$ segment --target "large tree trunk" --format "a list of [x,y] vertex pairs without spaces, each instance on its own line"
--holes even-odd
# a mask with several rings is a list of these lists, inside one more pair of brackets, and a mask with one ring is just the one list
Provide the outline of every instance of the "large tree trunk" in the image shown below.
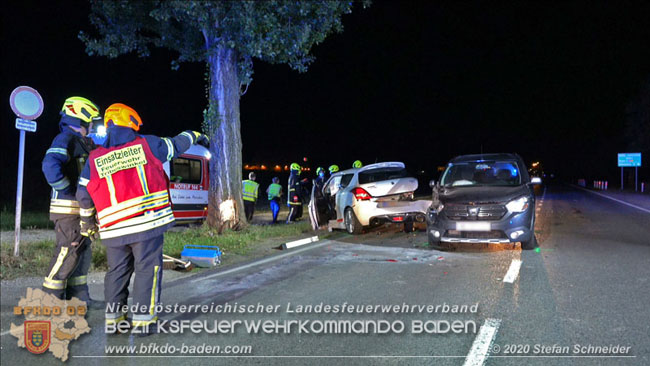
[[228,228],[238,229],[246,223],[242,197],[242,144],[240,130],[240,114],[239,110],[240,88],[237,69],[237,55],[235,50],[223,47],[219,47],[216,51],[209,55],[208,62],[210,76],[209,87],[209,107],[205,117],[205,129],[210,138],[210,150],[212,157],[210,161],[210,184],[208,218],[207,222],[209,226],[215,228],[220,232]]

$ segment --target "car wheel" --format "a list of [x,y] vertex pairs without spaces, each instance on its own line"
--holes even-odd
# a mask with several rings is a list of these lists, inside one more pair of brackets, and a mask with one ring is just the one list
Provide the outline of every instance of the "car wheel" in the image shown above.
[[404,225],[404,231],[405,233],[409,233],[413,232],[413,222],[405,222]]
[[522,250],[532,250],[538,247],[538,244],[535,236],[533,232],[531,235],[531,239],[527,241],[523,241],[521,242],[521,246]]
[[345,211],[345,217],[344,219],[346,231],[350,234],[355,235],[361,234],[363,229],[362,225],[361,225],[356,216],[351,208],[347,208]]

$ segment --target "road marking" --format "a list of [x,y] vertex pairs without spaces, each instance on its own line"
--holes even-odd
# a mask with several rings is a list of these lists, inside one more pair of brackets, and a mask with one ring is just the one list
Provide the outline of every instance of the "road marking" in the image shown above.
[[650,210],[618,199],[608,196],[604,194],[592,191],[578,186],[575,186],[571,185],[575,188],[577,188],[597,195],[617,202],[637,209],[643,211],[650,214]]
[[488,318],[481,327],[478,334],[475,339],[470,350],[470,351],[465,360],[464,366],[482,366],[486,360],[495,337],[501,322],[501,319]]
[[224,275],[240,271],[246,269],[264,264],[284,258],[290,256],[326,245],[331,244],[331,240],[326,240],[318,244],[312,245],[283,254],[274,256],[231,269],[221,272],[216,273],[205,277],[202,277],[192,280],[192,282],[197,282]]
[[518,276],[522,262],[521,260],[513,259],[509,268],[504,278],[503,277],[503,282],[510,283],[514,283]]

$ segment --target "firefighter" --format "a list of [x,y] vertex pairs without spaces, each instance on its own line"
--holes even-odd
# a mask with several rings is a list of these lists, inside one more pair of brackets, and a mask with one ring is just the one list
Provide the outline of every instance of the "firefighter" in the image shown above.
[[185,131],[172,138],[162,138],[150,135],[141,135],[137,133],[142,125],[142,120],[136,111],[127,105],[117,103],[112,105],[105,111],[104,124],[107,129],[107,137],[103,146],[92,151],[79,179],[77,197],[82,210],[97,210],[97,223],[94,216],[82,217],[81,232],[90,235],[97,232],[106,248],[108,267],[104,282],[106,305],[105,321],[108,327],[126,319],[126,314],[121,312],[121,308],[127,304],[128,290],[131,275],[135,272],[133,291],[133,303],[138,309],[132,316],[133,333],[148,335],[157,329],[157,316],[155,305],[159,302],[161,290],[163,234],[173,224],[174,218],[171,208],[168,187],[169,182],[163,168],[163,163],[180,155],[193,144],[205,144],[208,138],[195,131]]
[[296,163],[292,163],[290,167],[290,175],[288,181],[288,194],[287,203],[290,211],[287,217],[287,223],[293,222],[302,217],[302,188],[301,183],[299,179],[300,177],[301,169],[300,165]]
[[330,165],[328,169],[328,170],[330,174],[330,176],[335,173],[339,171],[339,169],[338,165]]
[[242,184],[242,192],[244,204],[245,213],[248,223],[252,222],[255,206],[258,196],[259,185],[256,181],[256,174],[250,171],[248,180],[244,180]]
[[316,171],[317,175],[317,176],[314,180],[314,196],[317,198],[322,198],[322,189],[327,179],[325,169],[321,167],[318,167]]
[[356,160],[355,162],[354,160],[352,167],[356,169],[362,168],[363,166],[362,162],[360,160]]
[[50,207],[50,219],[55,223],[56,247],[48,269],[48,273],[43,282],[43,290],[61,299],[76,297],[91,306],[87,283],[87,275],[91,261],[91,246],[90,239],[80,234],[80,215],[92,215],[92,212],[81,209],[75,196],[78,178],[90,152],[94,147],[92,140],[86,137],[90,130],[94,121],[101,119],[99,108],[88,99],[81,97],[69,97],[63,104],[59,126],[61,132],[55,137],[42,162],[42,170],[48,183],[52,188]]
[[268,198],[270,202],[270,206],[273,217],[272,224],[277,224],[277,218],[280,208],[280,201],[282,194],[282,187],[279,183],[279,177],[272,177],[272,184],[268,187],[266,191]]

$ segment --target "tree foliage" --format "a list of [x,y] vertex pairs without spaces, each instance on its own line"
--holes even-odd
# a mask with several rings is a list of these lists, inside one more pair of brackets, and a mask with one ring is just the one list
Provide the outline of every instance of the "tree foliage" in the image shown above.
[[[177,69],[180,62],[207,61],[207,56],[222,46],[237,51],[239,76],[241,84],[250,84],[253,71],[252,58],[272,63],[288,64],[291,68],[304,72],[314,58],[310,53],[313,46],[322,42],[330,33],[343,31],[342,15],[352,12],[353,1],[147,1],[105,1],[91,0],[91,10],[90,21],[98,31],[98,38],[81,31],[79,37],[87,45],[87,54],[107,56],[113,58],[121,54],[134,52],[143,57],[149,56],[151,47],[164,47],[178,52],[178,58],[171,63]],[[365,0],[364,7],[370,3]]]

